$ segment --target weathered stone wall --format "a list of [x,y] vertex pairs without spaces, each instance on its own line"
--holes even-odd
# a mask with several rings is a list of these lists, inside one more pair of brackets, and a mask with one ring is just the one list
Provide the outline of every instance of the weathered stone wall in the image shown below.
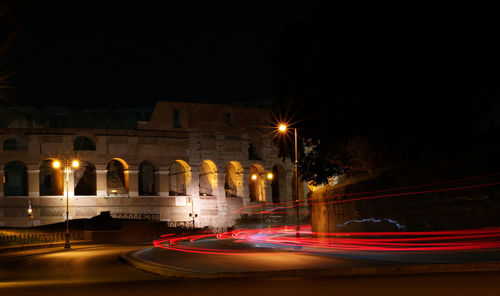
[[[273,166],[279,165],[285,168],[284,179],[289,182],[292,164],[278,159],[276,148],[272,145],[268,130],[262,128],[267,111],[263,109],[188,103],[160,102],[155,108],[149,121],[138,122],[136,129],[68,128],[49,128],[42,123],[47,121],[38,120],[39,128],[0,128],[0,143],[15,135],[27,141],[27,150],[21,151],[0,150],[0,174],[4,173],[5,165],[12,161],[19,161],[26,165],[28,196],[4,196],[3,182],[0,182],[0,226],[27,226],[30,222],[25,212],[30,202],[34,212],[34,226],[64,221],[66,209],[66,196],[40,196],[40,165],[45,160],[76,158],[95,166],[95,195],[74,196],[74,172],[69,173],[69,191],[64,181],[64,193],[69,195],[69,219],[88,218],[98,215],[102,211],[109,211],[113,214],[158,214],[161,221],[191,221],[194,213],[196,226],[230,227],[238,217],[232,213],[239,208],[250,203],[249,195],[250,167],[255,164],[262,166],[266,173],[272,171]],[[171,166],[176,160],[186,164],[187,189],[184,196],[171,196],[170,171]],[[154,195],[139,196],[139,175],[140,165],[145,160],[154,167]],[[240,181],[237,197],[226,197],[225,184],[226,165],[231,162],[241,166]],[[127,190],[108,191],[108,185],[119,179],[107,176],[111,160],[117,160],[123,164]],[[199,196],[200,169],[205,161],[214,165],[212,196]],[[81,136],[86,137],[95,143],[95,151],[73,151],[73,144],[76,138]],[[181,127],[173,128],[172,109],[180,110]],[[272,202],[270,181],[263,181],[266,202]],[[260,160],[249,160],[248,147],[251,142],[255,148]],[[291,183],[280,191],[280,199],[290,199]],[[91,114],[87,121],[93,120]],[[24,122],[26,126],[34,126]]]

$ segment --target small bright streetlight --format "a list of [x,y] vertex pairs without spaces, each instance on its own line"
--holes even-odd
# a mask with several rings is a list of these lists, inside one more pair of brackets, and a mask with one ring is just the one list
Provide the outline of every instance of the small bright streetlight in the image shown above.
[[268,179],[271,180],[272,180],[274,176],[273,175],[272,173],[268,173],[267,176]]
[[52,164],[52,165],[54,168],[58,168],[62,165],[61,164],[58,160],[55,160]]
[[31,204],[31,202],[30,200],[28,208],[27,213],[30,219],[31,225],[32,228],[33,226],[33,212]]
[[287,126],[284,124],[280,124],[278,129],[279,129],[280,132],[285,132],[287,130]]
[[251,177],[251,179],[255,181],[256,179],[257,181],[257,175],[255,174],[254,173]]

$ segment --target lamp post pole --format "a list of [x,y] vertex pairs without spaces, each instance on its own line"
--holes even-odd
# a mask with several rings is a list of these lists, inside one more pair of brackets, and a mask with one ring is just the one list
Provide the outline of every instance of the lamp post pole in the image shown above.
[[191,195],[189,198],[189,203],[188,201],[187,206],[191,206],[191,213],[189,215],[192,219],[192,227],[194,230],[195,226],[195,222],[194,205],[194,199]]
[[194,200],[191,196],[191,210],[192,220],[193,230],[195,227],[195,222],[194,207]]
[[[295,159],[294,163],[295,173],[295,184],[294,188],[295,194],[296,219],[296,237],[300,239],[300,231],[299,210],[299,199],[298,180],[299,182],[298,173],[298,154],[297,133],[297,128],[293,128],[294,132],[294,145],[295,151],[294,149]],[[288,127],[286,123],[281,123],[278,127],[278,131],[283,133],[287,132]]]
[[77,160],[73,160],[71,164],[71,166],[68,159],[64,159],[64,166],[62,165],[60,161],[56,159],[52,164],[52,167],[57,169],[61,167],[63,167],[63,172],[66,176],[65,180],[66,182],[66,224],[65,239],[65,243],[64,247],[65,249],[69,249],[71,248],[70,243],[69,220],[69,174],[71,170],[71,168],[78,168],[80,164]]
[[64,247],[65,249],[69,249],[71,248],[70,243],[69,221],[69,172],[70,168],[67,162],[66,161],[66,165],[64,169],[66,174],[66,226],[65,239],[65,243]]
[[299,210],[299,202],[298,181],[298,155],[297,134],[297,130],[298,129],[294,128],[295,152],[295,163],[294,161],[295,167],[295,193],[296,201],[295,199],[296,205],[296,237],[300,239],[300,231]]

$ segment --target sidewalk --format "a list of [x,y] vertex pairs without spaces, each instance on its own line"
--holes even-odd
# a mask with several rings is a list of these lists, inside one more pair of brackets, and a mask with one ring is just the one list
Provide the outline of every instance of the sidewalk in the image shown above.
[[459,263],[411,264],[400,264],[340,258],[296,252],[266,251],[253,255],[245,256],[223,255],[210,255],[180,252],[156,248],[149,248],[122,255],[121,259],[132,266],[142,270],[167,277],[180,278],[228,278],[251,277],[319,276],[379,275],[388,274],[402,274],[448,272],[500,271],[500,261]]
[[[12,246],[0,247],[0,253],[11,252],[12,252],[35,249],[49,248],[53,248],[64,247],[65,243],[66,242],[55,242],[51,243],[31,244],[29,244]],[[71,245],[78,245],[87,244],[91,243],[91,241],[83,240],[81,241],[71,241]]]

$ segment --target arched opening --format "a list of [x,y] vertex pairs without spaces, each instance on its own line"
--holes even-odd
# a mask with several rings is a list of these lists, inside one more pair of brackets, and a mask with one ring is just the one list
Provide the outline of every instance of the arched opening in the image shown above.
[[225,180],[225,192],[226,196],[236,197],[237,196],[241,196],[243,176],[243,171],[242,167],[240,163],[235,161],[231,161],[226,165]]
[[107,178],[107,195],[118,194],[128,194],[129,179],[128,170],[128,166],[125,161],[118,158],[114,158],[108,163],[107,168],[106,180]]
[[253,202],[257,201],[261,202],[265,202],[266,200],[265,192],[264,187],[264,169],[261,165],[257,164],[253,164],[250,168],[249,193],[250,191],[250,201]]
[[17,161],[11,161],[5,165],[4,170],[4,196],[27,196],[27,168],[23,162]]
[[217,169],[215,163],[209,160],[205,160],[200,166],[199,185],[199,192],[200,196],[205,195],[213,195],[217,188]]
[[184,161],[180,160],[175,160],[170,166],[169,180],[170,186],[169,191],[169,195],[187,195],[187,188],[189,184],[190,180],[190,168],[188,164]]
[[155,185],[156,183],[154,170],[154,166],[150,163],[146,161],[144,161],[140,164],[139,169],[138,177],[139,179],[139,195],[155,195]]
[[41,196],[54,195],[63,195],[64,193],[63,172],[61,168],[62,167],[56,168],[52,166],[54,159],[47,159],[42,162],[40,166],[39,179],[39,191]]
[[76,151],[95,151],[96,149],[95,143],[90,139],[88,137],[82,136],[78,136],[74,141],[73,146],[73,150]]
[[96,170],[95,166],[91,162],[85,161],[80,161],[80,166],[74,170],[74,182],[75,186],[74,190],[74,194],[78,196],[96,195]]
[[271,182],[272,192],[272,201],[273,203],[277,203],[284,202],[286,199],[286,187],[285,172],[284,168],[280,165],[274,165],[272,169],[273,178]]
[[19,136],[9,136],[8,138],[4,140],[3,145],[3,150],[6,151],[26,151],[28,150],[26,138]]

